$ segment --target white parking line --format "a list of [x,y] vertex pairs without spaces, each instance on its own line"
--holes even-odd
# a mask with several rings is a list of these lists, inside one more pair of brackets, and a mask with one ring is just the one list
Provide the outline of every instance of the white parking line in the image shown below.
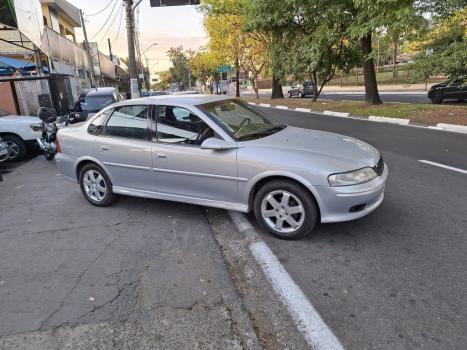
[[[264,241],[255,234],[255,240],[248,246],[256,260],[259,263],[277,295],[278,295],[290,314],[297,328],[304,336],[307,343],[312,349],[319,350],[345,350],[340,342],[325,323],[319,314],[287,272],[277,258]],[[242,213],[235,212],[228,212],[240,232],[254,231],[254,229]]]
[[467,170],[464,170],[459,168],[453,167],[446,165],[430,161],[426,160],[418,160],[419,162],[431,165],[442,168],[458,172],[465,174],[467,174]]

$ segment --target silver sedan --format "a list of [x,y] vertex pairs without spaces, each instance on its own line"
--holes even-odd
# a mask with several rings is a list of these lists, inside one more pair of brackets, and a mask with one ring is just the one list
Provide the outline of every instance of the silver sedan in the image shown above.
[[58,134],[58,152],[56,162],[63,176],[79,183],[83,194],[88,201],[97,206],[106,206],[113,202],[116,194],[176,201],[247,212],[253,211],[259,223],[273,234],[282,238],[300,238],[312,231],[316,224],[351,220],[366,216],[382,203],[388,170],[378,150],[363,142],[350,137],[326,132],[297,128],[278,123],[259,110],[240,100],[210,95],[183,95],[150,97],[120,102],[107,107],[83,124],[61,129]]

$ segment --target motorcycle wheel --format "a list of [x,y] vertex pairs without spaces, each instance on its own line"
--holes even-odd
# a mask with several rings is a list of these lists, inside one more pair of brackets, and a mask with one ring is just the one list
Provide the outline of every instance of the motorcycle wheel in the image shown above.
[[55,153],[50,153],[46,152],[45,154],[44,152],[44,155],[46,159],[46,160],[50,161],[54,159]]

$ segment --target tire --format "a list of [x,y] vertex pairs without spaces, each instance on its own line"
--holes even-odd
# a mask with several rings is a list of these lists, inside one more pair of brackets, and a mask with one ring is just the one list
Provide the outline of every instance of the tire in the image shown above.
[[304,94],[301,92],[299,92],[298,97],[300,98],[304,98]]
[[19,136],[13,135],[4,135],[6,136],[2,136],[3,140],[7,143],[10,149],[10,156],[9,160],[14,160],[12,161],[20,160],[24,158],[27,152],[27,150],[26,146],[24,142]]
[[[312,231],[318,222],[319,212],[316,202],[310,193],[302,186],[292,181],[284,180],[274,180],[263,185],[256,194],[254,200],[254,212],[257,220],[261,226],[275,236],[282,239],[301,239]],[[290,223],[298,225],[294,228]],[[290,214],[289,210],[295,211]]]
[[292,98],[292,94],[290,92],[289,94],[289,98]]
[[88,164],[81,169],[79,177],[80,188],[85,198],[92,204],[96,206],[102,207],[111,205],[115,200],[115,196],[112,191],[112,184],[108,176],[102,168],[95,164]]
[[48,152],[44,153],[45,159],[49,161],[53,160],[55,156],[55,153],[46,153]]
[[438,104],[442,103],[443,99],[442,95],[439,93],[434,93],[431,97],[431,99],[430,97],[432,103],[434,104]]

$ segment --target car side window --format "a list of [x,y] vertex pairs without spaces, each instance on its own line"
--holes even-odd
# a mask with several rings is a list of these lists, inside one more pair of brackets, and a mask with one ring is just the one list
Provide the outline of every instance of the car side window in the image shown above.
[[105,129],[107,135],[135,139],[148,140],[147,120],[148,110],[148,105],[133,105],[131,106],[124,106],[116,108],[114,113],[112,114],[107,123]]
[[206,139],[210,137],[215,137],[215,132],[200,118],[187,109],[181,107],[171,106],[158,106],[156,118],[156,137],[158,142],[174,144],[189,145],[199,145]]
[[88,133],[94,135],[98,135],[102,132],[104,124],[108,116],[110,116],[114,110],[115,109],[110,109],[106,111],[105,111],[95,118],[93,120],[88,127]]

